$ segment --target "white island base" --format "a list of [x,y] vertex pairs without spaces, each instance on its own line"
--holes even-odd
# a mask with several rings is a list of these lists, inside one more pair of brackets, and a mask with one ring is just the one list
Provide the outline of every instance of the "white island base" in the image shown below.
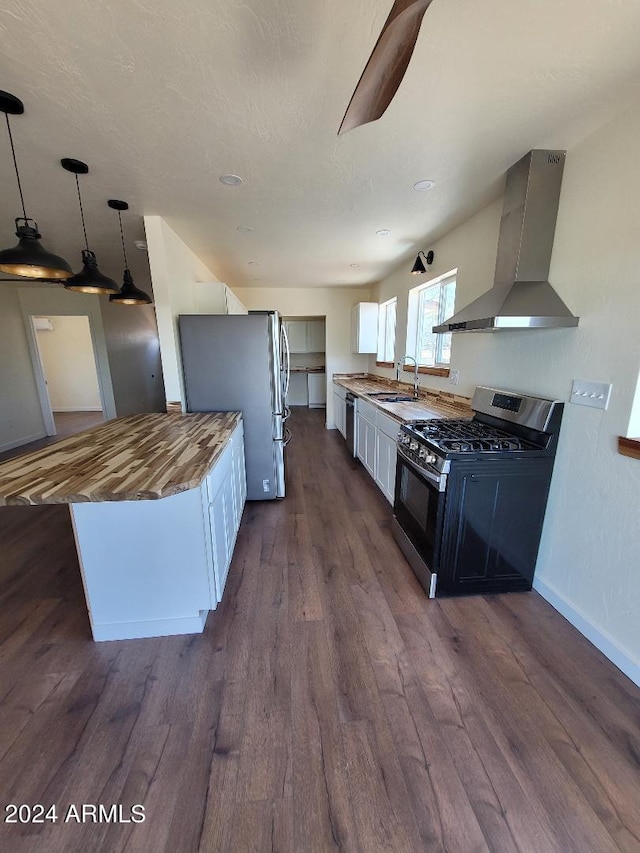
[[203,632],[208,612],[215,609],[222,597],[246,495],[246,480],[244,464],[243,428],[241,422],[233,433],[227,445],[200,486],[171,496],[155,500],[110,501],[72,503],[71,515],[93,636],[96,641],[131,639]]

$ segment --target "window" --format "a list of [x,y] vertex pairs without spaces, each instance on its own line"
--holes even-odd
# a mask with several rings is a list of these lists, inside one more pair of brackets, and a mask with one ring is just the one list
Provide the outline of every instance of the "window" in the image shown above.
[[434,334],[431,328],[442,323],[454,313],[456,279],[455,271],[410,291],[410,301],[414,300],[415,310],[415,357],[420,367],[436,367],[449,365],[451,358],[451,334]]
[[393,298],[379,305],[378,322],[378,334],[377,357],[377,362],[393,363],[395,359],[396,308],[397,304],[397,298]]

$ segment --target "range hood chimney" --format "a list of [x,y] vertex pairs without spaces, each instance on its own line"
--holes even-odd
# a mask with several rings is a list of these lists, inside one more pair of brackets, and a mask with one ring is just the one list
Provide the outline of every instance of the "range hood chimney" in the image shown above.
[[508,170],[499,236],[494,284],[492,288],[440,325],[433,327],[433,332],[490,331],[541,328],[575,327],[579,322],[548,282],[548,277],[566,152],[558,150],[532,150]]

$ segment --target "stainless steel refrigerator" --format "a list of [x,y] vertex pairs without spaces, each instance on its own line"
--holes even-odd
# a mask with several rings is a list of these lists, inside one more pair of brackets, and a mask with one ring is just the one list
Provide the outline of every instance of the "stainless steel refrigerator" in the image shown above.
[[247,495],[248,500],[266,500],[285,497],[284,447],[291,435],[285,423],[289,413],[286,403],[289,380],[289,355],[286,331],[277,312],[270,311],[236,315],[180,315],[179,328],[187,407],[188,412],[242,411],[244,424]]

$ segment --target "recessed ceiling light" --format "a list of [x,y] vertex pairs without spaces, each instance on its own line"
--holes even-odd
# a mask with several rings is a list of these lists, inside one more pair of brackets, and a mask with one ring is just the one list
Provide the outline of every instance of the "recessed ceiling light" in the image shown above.
[[251,227],[249,226],[239,225],[236,230],[239,232],[244,233],[249,233],[255,230]]
[[416,182],[413,186],[414,190],[423,191],[432,189],[435,185],[435,181],[428,179],[424,179]]
[[359,264],[357,263],[353,263],[349,265],[351,266],[349,267],[354,268],[358,268],[359,266]]
[[133,243],[136,247],[136,248],[142,251],[146,251],[147,249],[147,245],[146,241],[142,240],[138,240]]
[[219,179],[221,183],[227,186],[237,186],[242,183],[242,179],[239,175],[229,174],[227,175],[222,175]]
[[392,232],[388,229],[380,229],[376,231],[376,235],[382,237],[386,237],[390,235]]
[[259,265],[259,262],[253,261],[253,260],[248,262],[248,265],[252,265],[256,266]]

